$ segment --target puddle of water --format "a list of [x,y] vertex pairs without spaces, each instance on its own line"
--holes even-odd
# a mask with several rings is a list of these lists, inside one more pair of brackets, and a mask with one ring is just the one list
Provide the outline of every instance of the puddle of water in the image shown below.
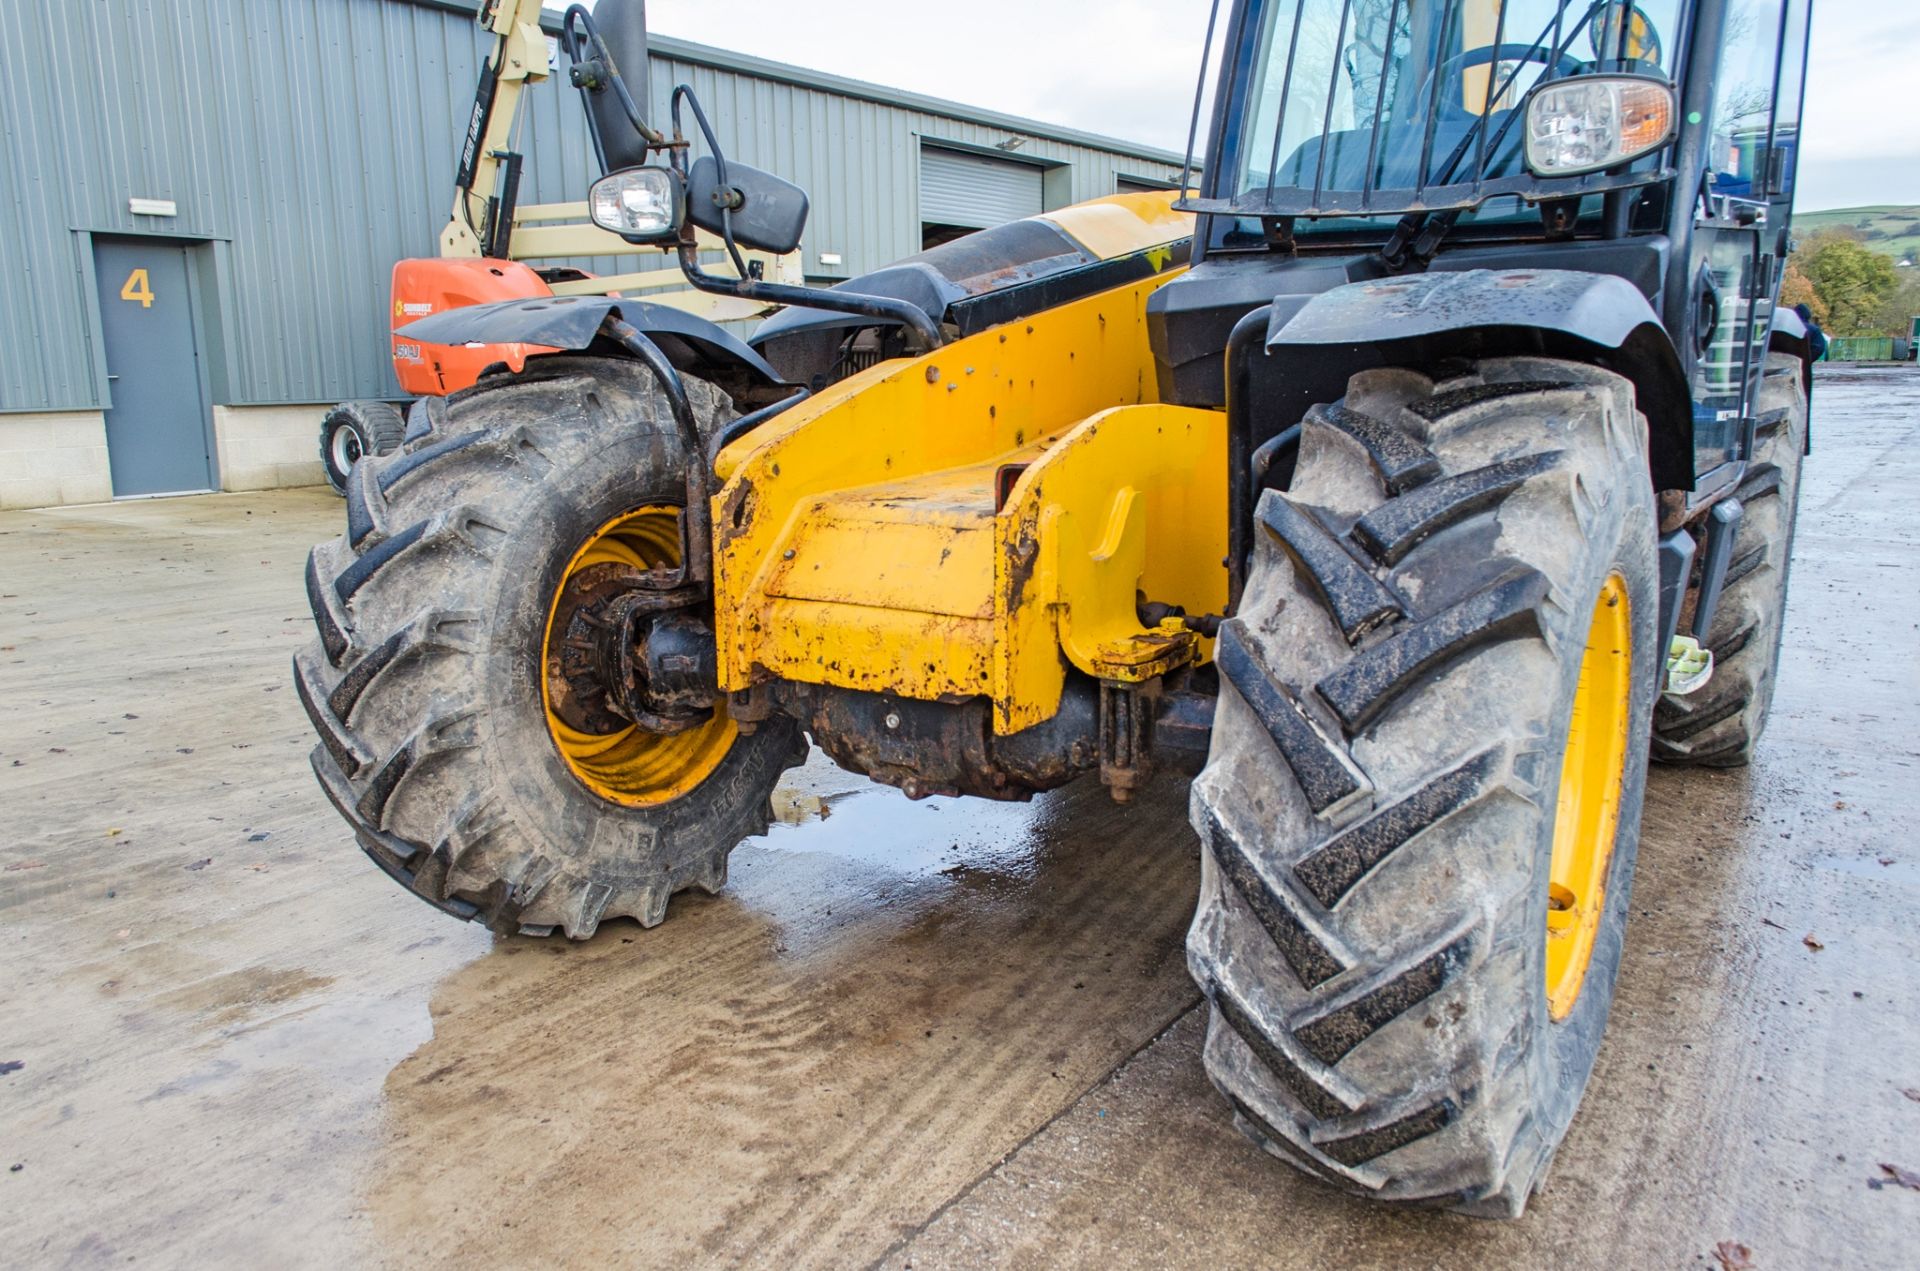
[[1035,868],[1036,850],[1050,828],[1058,795],[1040,795],[1028,803],[1002,803],[983,799],[934,797],[915,802],[896,790],[835,769],[816,753],[774,797],[782,819],[758,845],[780,852],[821,853],[908,876],[957,875],[975,871],[1002,876],[1029,877]]
[[1894,859],[1891,864],[1882,865],[1878,858],[1854,858],[1824,857],[1812,862],[1816,867],[1857,876],[1880,882],[1888,882],[1911,886],[1920,885],[1920,865],[1913,862]]

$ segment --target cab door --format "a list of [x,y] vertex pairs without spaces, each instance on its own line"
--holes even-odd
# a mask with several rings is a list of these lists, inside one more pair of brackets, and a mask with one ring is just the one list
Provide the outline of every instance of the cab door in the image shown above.
[[[1692,247],[1693,324],[1699,352],[1694,373],[1695,471],[1704,492],[1721,483],[1709,474],[1745,457],[1750,449],[1753,411],[1783,260],[1797,127],[1799,73],[1795,72],[1791,131],[1777,127],[1776,104],[1781,100],[1782,72],[1790,49],[1785,23],[1797,11],[1803,33],[1808,0],[1726,0],[1724,35],[1716,73],[1706,176],[1697,205]],[[1796,57],[1796,68],[1804,64],[1804,33]]]

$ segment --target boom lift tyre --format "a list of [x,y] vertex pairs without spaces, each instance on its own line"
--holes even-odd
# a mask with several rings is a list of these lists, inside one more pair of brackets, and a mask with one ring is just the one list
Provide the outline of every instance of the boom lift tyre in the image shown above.
[[352,401],[339,404],[329,410],[323,420],[319,437],[319,451],[327,482],[336,493],[345,495],[349,476],[361,456],[388,454],[400,445],[405,429],[405,420],[398,408],[386,402]]
[[1207,846],[1200,904],[1188,938],[1190,968],[1212,1004],[1205,1063],[1243,1130],[1272,1153],[1359,1195],[1505,1215],[1519,1213],[1577,1107],[1603,1034],[1620,955],[1645,782],[1647,725],[1659,670],[1654,502],[1646,478],[1645,428],[1626,380],[1579,363],[1501,358],[1429,375],[1406,369],[1357,374],[1342,401],[1307,414],[1292,488],[1264,493],[1248,590],[1215,649],[1223,686],[1208,764],[1192,788],[1193,820]]
[[[650,928],[664,919],[670,895],[691,886],[713,893],[724,884],[730,850],[769,827],[769,797],[781,772],[805,758],[798,725],[779,716],[744,734],[723,712],[696,726],[662,736],[585,699],[600,673],[591,635],[610,624],[601,595],[642,571],[676,566],[685,462],[668,403],[649,370],[634,362],[572,357],[541,361],[520,376],[495,375],[446,400],[419,403],[404,447],[358,464],[348,491],[348,529],[310,555],[306,588],[321,638],[295,658],[296,687],[321,739],[311,758],[321,784],[376,864],[433,905],[500,930],[587,938],[604,918],[629,915]],[[703,435],[732,415],[715,388],[684,378]]]
[[1744,508],[1721,597],[1706,642],[1715,658],[1713,677],[1702,691],[1691,696],[1664,695],[1655,712],[1653,757],[1670,764],[1730,767],[1748,764],[1764,728],[1776,680],[1783,631],[1802,462],[1806,450],[1808,417],[1804,361],[1792,352],[1769,353],[1757,399],[1755,452],[1736,495]]

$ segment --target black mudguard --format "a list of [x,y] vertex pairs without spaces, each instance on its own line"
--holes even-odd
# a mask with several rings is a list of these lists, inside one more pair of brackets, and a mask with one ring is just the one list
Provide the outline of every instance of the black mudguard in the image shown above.
[[[1694,488],[1692,399],[1678,353],[1645,295],[1631,283],[1614,275],[1551,269],[1432,271],[1431,273],[1350,283],[1313,296],[1297,308],[1275,303],[1265,341],[1266,356],[1276,362],[1267,383],[1313,385],[1334,365],[1341,386],[1352,372],[1376,366],[1429,364],[1442,358],[1532,354],[1585,361],[1619,373],[1635,384],[1639,408],[1649,419],[1651,473],[1657,490]],[[1295,419],[1312,403],[1303,401]]]
[[[1813,385],[1813,361],[1808,328],[1797,312],[1791,308],[1777,308],[1773,309],[1768,345],[1769,351],[1790,353],[1799,358],[1802,364],[1802,381],[1807,397],[1811,400]],[[1809,419],[1805,452],[1811,453],[1811,420]]]
[[1804,355],[1807,343],[1808,331],[1805,323],[1793,308],[1774,308],[1772,315],[1769,336],[1769,347],[1775,350],[1793,351]]
[[793,391],[759,353],[715,323],[671,307],[630,299],[599,296],[564,296],[513,300],[453,309],[409,323],[397,333],[427,343],[450,345],[524,343],[570,352],[594,350],[613,356],[629,356],[599,334],[608,315],[620,318],[657,343],[677,369],[720,386],[742,411],[771,403]]

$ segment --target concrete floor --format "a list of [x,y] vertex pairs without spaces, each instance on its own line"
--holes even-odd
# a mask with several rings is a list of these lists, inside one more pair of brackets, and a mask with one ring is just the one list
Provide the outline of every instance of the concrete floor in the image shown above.
[[359,854],[313,783],[286,661],[309,634],[299,579],[305,549],[338,524],[340,503],[312,492],[122,504],[0,515],[0,1166],[0,1265],[681,1264],[956,1266],[1718,1266],[1717,1243],[1746,1245],[1755,1268],[1920,1265],[1920,1193],[1889,1182],[1881,1162],[1920,1172],[1920,847],[1920,530],[1920,373],[1837,370],[1820,383],[1781,689],[1761,760],[1744,773],[1654,772],[1622,988],[1598,1071],[1545,1194],[1517,1224],[1379,1211],[1349,1201],[1259,1155],[1237,1135],[1198,1067],[1201,1023],[1180,947],[1198,872],[1180,786],[1168,781],[1123,813],[1095,785],[1012,807],[903,799],[814,762],[784,792],[790,823],[739,849],[726,895],[679,899],[658,931],[612,923],[587,945],[500,938],[441,916],[397,889]]

